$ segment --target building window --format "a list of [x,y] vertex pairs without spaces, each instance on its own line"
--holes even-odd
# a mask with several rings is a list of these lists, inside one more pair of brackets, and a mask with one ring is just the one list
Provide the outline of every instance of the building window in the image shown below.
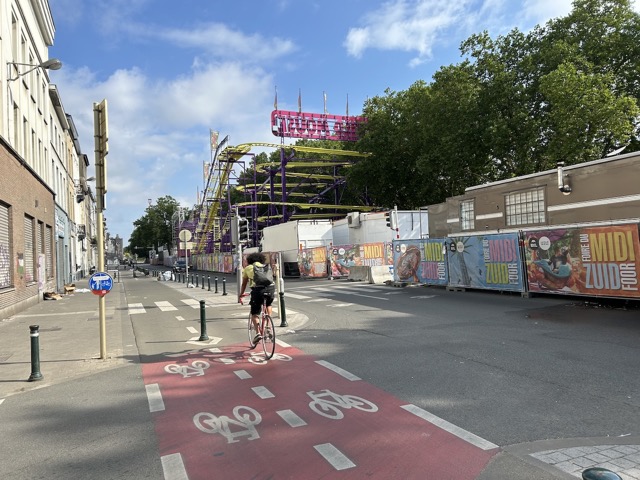
[[460,206],[460,210],[461,226],[462,230],[473,230],[475,227],[474,201],[473,199],[471,200],[465,200],[461,202]]
[[0,202],[0,288],[4,288],[11,287],[12,283],[12,276],[13,272],[11,258],[12,260],[11,244],[10,240],[11,236],[10,227],[10,207]]
[[507,226],[516,226],[532,224],[540,224],[545,223],[545,200],[543,187],[526,191],[511,193],[505,196],[505,206]]

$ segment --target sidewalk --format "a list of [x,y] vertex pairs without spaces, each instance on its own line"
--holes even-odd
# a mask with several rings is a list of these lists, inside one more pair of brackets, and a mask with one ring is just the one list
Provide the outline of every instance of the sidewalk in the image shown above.
[[[107,359],[100,359],[100,335],[98,309],[99,298],[90,292],[85,282],[78,282],[76,293],[63,295],[61,299],[43,301],[8,319],[0,319],[0,400],[14,394],[45,387],[66,380],[118,367],[136,360],[137,352],[130,322],[123,320],[123,315],[127,315],[123,283],[114,283],[114,288],[106,297],[106,323]],[[28,382],[31,372],[31,354],[30,325],[39,325],[40,370],[44,378],[39,381]]]

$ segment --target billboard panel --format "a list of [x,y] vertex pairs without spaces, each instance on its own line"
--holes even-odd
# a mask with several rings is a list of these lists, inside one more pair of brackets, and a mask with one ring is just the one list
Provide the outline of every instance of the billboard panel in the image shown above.
[[327,277],[327,247],[322,246],[313,248],[303,249],[298,253],[298,262],[301,277]]
[[394,280],[400,282],[411,282],[435,285],[446,285],[448,281],[448,269],[444,251],[445,245],[445,239],[422,239],[420,240],[393,240],[393,249]]
[[639,268],[640,249],[637,223],[624,225],[593,227],[578,227],[530,231],[524,233],[527,275],[531,292],[558,293],[600,296],[640,298],[637,273]]
[[448,237],[446,240],[448,248],[449,285],[453,286],[513,291],[524,291],[524,285],[518,239],[518,235],[514,233],[457,237]]

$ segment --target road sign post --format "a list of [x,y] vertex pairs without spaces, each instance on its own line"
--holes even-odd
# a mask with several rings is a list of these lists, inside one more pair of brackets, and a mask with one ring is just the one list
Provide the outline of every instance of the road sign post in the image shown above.
[[[94,147],[96,171],[96,204],[97,238],[98,272],[103,272],[104,268],[104,216],[103,212],[106,208],[107,178],[107,166],[106,157],[108,154],[108,124],[107,101],[105,98],[102,102],[93,104],[94,118]],[[100,342],[100,359],[106,359],[106,313],[105,294],[99,294],[99,320]],[[113,282],[111,278],[111,287]]]

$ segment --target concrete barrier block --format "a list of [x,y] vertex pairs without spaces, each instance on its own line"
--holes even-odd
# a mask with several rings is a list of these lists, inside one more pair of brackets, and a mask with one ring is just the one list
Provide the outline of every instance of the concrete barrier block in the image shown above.
[[388,282],[393,282],[393,266],[373,266],[368,268],[370,269],[370,274],[369,283],[376,284],[384,284]]

